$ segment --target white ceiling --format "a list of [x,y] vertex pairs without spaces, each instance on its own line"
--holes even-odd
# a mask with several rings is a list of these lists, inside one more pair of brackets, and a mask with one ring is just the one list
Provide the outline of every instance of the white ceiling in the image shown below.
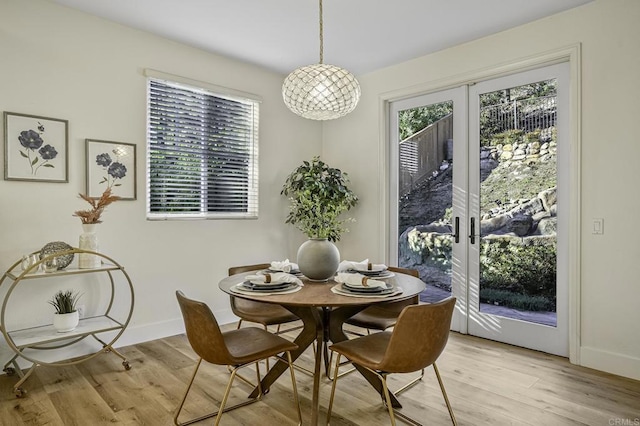
[[[324,62],[345,68],[357,75],[463,43],[560,12],[593,1],[586,0],[324,0]],[[259,65],[285,74],[300,66],[319,62],[319,8],[316,0],[52,0],[57,3],[209,51]]]

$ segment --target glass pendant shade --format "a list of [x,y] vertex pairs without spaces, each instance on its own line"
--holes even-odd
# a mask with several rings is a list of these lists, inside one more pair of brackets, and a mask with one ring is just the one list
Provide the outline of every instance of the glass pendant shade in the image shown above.
[[308,119],[319,120],[328,120],[342,117],[355,109],[360,97],[360,86],[353,74],[343,68],[323,63],[319,63],[298,68],[289,74],[283,83],[282,92],[284,101],[288,108],[296,114]]

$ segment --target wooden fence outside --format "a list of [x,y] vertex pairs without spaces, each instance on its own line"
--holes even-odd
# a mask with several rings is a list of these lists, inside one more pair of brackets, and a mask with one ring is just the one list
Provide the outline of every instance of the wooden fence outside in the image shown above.
[[450,114],[400,142],[399,151],[400,166],[399,171],[399,195],[403,196],[409,193],[415,185],[437,172],[443,162],[452,160],[453,118],[453,114]]

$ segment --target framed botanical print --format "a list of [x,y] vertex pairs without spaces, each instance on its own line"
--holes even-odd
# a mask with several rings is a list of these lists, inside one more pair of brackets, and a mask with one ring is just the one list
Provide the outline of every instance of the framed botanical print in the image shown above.
[[86,194],[92,198],[100,198],[107,188],[111,188],[113,195],[120,196],[122,200],[133,200],[137,199],[136,188],[136,144],[90,139],[86,139],[86,169],[87,173]]
[[4,112],[4,139],[5,149],[4,180],[11,180],[51,182],[68,182],[68,121],[66,120],[9,112]]

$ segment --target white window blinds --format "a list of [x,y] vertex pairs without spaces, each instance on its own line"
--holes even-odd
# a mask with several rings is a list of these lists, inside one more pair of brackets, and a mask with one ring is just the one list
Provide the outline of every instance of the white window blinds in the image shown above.
[[259,104],[255,100],[216,94],[206,90],[183,84],[148,78],[147,215],[148,219],[217,218],[256,218],[258,213],[258,130]]

